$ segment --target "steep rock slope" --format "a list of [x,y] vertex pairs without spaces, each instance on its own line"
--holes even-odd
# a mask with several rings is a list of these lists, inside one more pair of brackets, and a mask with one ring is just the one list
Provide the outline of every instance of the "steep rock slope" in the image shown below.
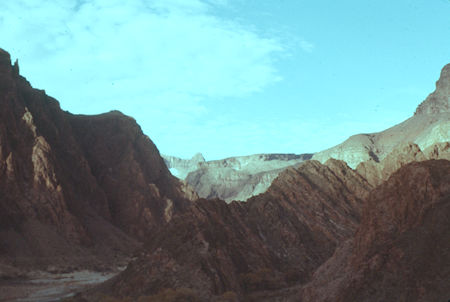
[[195,291],[201,298],[209,300],[228,291],[233,291],[241,297],[256,298],[264,291],[271,291],[291,285],[306,282],[317,267],[332,255],[338,243],[349,238],[358,225],[363,201],[368,194],[370,186],[364,179],[340,161],[331,160],[326,166],[316,161],[309,161],[302,164],[297,168],[290,168],[280,174],[266,193],[253,197],[246,202],[233,202],[229,205],[220,200],[200,200],[192,204],[189,210],[177,217],[163,230],[147,242],[144,253],[118,277],[106,283],[101,290],[116,296],[130,296],[153,295],[166,288],[188,287]]
[[314,273],[313,281],[304,288],[302,301],[447,301],[450,296],[450,221],[450,162],[446,160],[432,160],[406,165],[396,172],[385,182],[372,192],[365,208],[361,224],[354,238],[342,245],[331,258]]
[[397,147],[382,160],[379,163],[371,159],[358,165],[356,170],[374,186],[378,185],[389,178],[390,175],[401,167],[411,162],[423,161],[430,159],[445,159],[450,160],[450,142],[444,143],[437,143],[428,147],[422,151],[418,145],[411,143],[400,145]]
[[344,142],[332,148],[314,154],[313,159],[324,162],[330,158],[340,159],[346,161],[350,167],[355,168],[361,162],[371,159],[377,162],[381,160],[395,148],[402,144],[415,143],[423,150],[436,143],[450,141],[450,63],[443,68],[439,79],[436,84],[436,90],[427,97],[425,101],[420,104],[415,112],[414,116],[401,123],[382,132],[370,134],[360,134],[352,136]]
[[139,245],[138,241],[151,231],[151,227],[170,219],[172,213],[184,205],[179,181],[171,176],[153,143],[144,135],[134,120],[116,112],[92,117],[74,116],[61,110],[57,101],[46,95],[44,91],[33,89],[24,77],[20,76],[17,62],[12,67],[8,52],[0,51],[0,261],[19,266],[45,268],[50,265],[73,267],[91,267],[103,262],[112,262],[129,254]]
[[[427,296],[424,301],[431,301],[435,298],[442,299],[447,291],[448,269],[426,253],[422,255],[422,250],[438,243],[436,255],[447,261],[447,227],[448,214],[442,204],[447,202],[450,170],[448,160],[430,161],[426,159],[448,158],[448,142],[432,144],[422,151],[417,144],[392,145],[391,153],[364,163],[356,170],[351,169],[343,161],[328,159],[325,164],[312,160],[282,171],[266,192],[251,198],[246,202],[233,202],[228,205],[219,200],[200,200],[192,204],[187,211],[176,217],[159,233],[148,241],[143,253],[120,275],[94,291],[117,296],[150,296],[156,301],[163,296],[176,293],[186,298],[197,296],[204,301],[226,301],[226,297],[241,301],[379,301],[397,299],[396,291],[400,292],[398,301],[408,301]],[[414,251],[415,235],[419,238],[418,250]],[[429,211],[440,217],[427,218]],[[432,241],[427,241],[426,234],[432,234]],[[425,275],[415,275],[420,270],[425,270]],[[429,114],[432,119],[443,115]],[[354,230],[359,230],[355,238]],[[383,281],[377,284],[377,278]]]
[[152,228],[169,221],[175,209],[182,208],[185,201],[181,198],[183,192],[178,180],[170,175],[156,147],[148,137],[144,135],[135,120],[115,111],[109,113],[96,116],[69,115],[68,119],[72,127],[74,136],[79,143],[93,175],[101,189],[105,192],[107,198],[112,220],[115,225],[141,239],[145,239],[150,233]]
[[311,158],[312,154],[304,154],[300,155],[292,154],[260,154],[228,158],[223,160],[205,161],[202,155],[198,154],[189,160],[184,160],[174,157],[164,156],[165,161],[169,168],[177,174],[173,174],[184,180],[200,197],[210,199],[215,198],[219,198],[229,202],[233,200],[239,200],[244,201],[251,197],[259,194],[265,192],[272,182],[278,175],[282,171],[288,167],[296,165]]

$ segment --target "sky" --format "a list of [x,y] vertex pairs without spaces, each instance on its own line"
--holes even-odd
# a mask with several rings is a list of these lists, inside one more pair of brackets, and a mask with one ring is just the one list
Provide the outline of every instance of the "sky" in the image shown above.
[[97,114],[117,109],[134,118],[163,154],[188,158],[201,151],[207,160],[261,153],[310,153],[332,147],[354,134],[381,131],[410,117],[419,103],[434,89],[442,67],[450,61],[450,0],[340,0],[57,0],[0,0],[0,47],[10,52],[13,59],[18,58],[21,72],[35,88],[43,89],[51,96],[59,100],[62,108],[75,114]]

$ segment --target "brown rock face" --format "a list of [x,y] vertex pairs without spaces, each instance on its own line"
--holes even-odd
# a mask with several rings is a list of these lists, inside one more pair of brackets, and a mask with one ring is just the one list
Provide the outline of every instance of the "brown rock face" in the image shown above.
[[108,284],[106,291],[113,295],[126,296],[154,295],[164,288],[186,287],[195,290],[204,300],[231,290],[246,298],[268,295],[267,291],[272,291],[295,284],[305,283],[317,267],[332,255],[338,243],[350,237],[359,223],[362,200],[368,193],[370,186],[364,179],[342,162],[333,160],[326,166],[316,161],[305,162],[298,168],[289,168],[278,177],[268,191],[245,202],[234,202],[228,205],[221,200],[198,200],[183,214],[174,218],[170,224],[147,242],[144,253],[136,261],[131,263],[125,272]]
[[397,147],[381,161],[378,162],[371,160],[360,163],[355,170],[369,181],[372,185],[376,186],[388,179],[391,174],[403,166],[411,162],[423,161],[429,159],[446,159],[450,157],[449,142],[444,143],[438,143],[429,147],[423,152],[417,144],[410,143]]
[[[391,301],[439,301],[449,294],[449,267],[440,262],[449,263],[448,244],[450,188],[450,162],[446,160],[423,160],[423,153],[413,144],[388,156],[395,164],[382,171],[387,180],[374,189],[357,171],[350,169],[343,161],[329,160],[325,166],[316,161],[309,161],[296,168],[289,168],[277,178],[267,192],[246,201],[227,204],[219,200],[199,200],[148,242],[141,256],[129,265],[125,272],[103,286],[102,291],[114,296],[152,296],[166,288],[190,288],[200,300],[211,301],[230,291],[235,293],[242,301]],[[449,147],[445,144],[438,144],[425,153],[438,157]],[[421,162],[407,163],[415,158]],[[388,175],[396,166],[399,170]]]
[[27,81],[18,74],[18,66],[11,66],[9,54],[0,49],[0,260],[19,265],[38,265],[44,268],[48,265],[91,266],[99,260],[113,262],[116,257],[128,254],[138,246],[138,241],[151,231],[152,227],[166,223],[163,213],[167,212],[166,219],[184,205],[179,182],[170,175],[153,143],[144,135],[134,120],[116,112],[95,116],[75,116],[61,110],[57,101],[46,95],[44,91],[33,89]]
[[168,208],[179,209],[183,204],[180,183],[168,171],[156,147],[147,136],[143,135],[142,131],[133,119],[116,111],[96,116],[82,116],[72,115],[68,117],[73,130],[74,136],[79,143],[93,175],[96,179],[99,186],[106,195],[111,217],[114,224],[130,234],[142,239],[146,238],[153,227],[166,223],[170,218],[165,218],[165,212]]
[[392,175],[389,180],[378,187],[372,192],[365,208],[361,224],[354,238],[341,246],[331,258],[315,272],[313,280],[303,291],[303,301],[447,301],[450,296],[450,240],[450,162],[446,160],[432,160],[406,165]]
[[[57,101],[31,86],[19,73],[18,65],[12,66],[8,54],[0,49],[0,262],[24,267],[45,268],[50,265],[67,268],[97,268],[118,264],[146,239],[139,255],[124,272],[84,296],[97,302],[94,294],[102,292],[115,296],[155,296],[152,301],[160,301],[160,297],[178,296],[187,301],[195,296],[204,301],[408,301],[447,301],[450,297],[450,219],[450,161],[426,159],[448,158],[449,143],[429,144],[427,135],[422,138],[429,147],[421,151],[416,144],[406,144],[389,155],[398,142],[386,139],[393,131],[364,136],[367,144],[381,149],[383,157],[372,156],[373,162],[367,162],[354,171],[343,161],[329,159],[323,164],[313,160],[285,170],[275,179],[267,192],[251,198],[245,203],[202,199],[191,203],[184,198],[186,188],[169,173],[155,146],[132,119],[116,112],[93,116],[77,116],[62,111]],[[430,133],[439,134],[449,117],[443,112],[436,114],[420,114],[395,128],[396,133],[412,129],[415,137],[424,121],[431,121]]]

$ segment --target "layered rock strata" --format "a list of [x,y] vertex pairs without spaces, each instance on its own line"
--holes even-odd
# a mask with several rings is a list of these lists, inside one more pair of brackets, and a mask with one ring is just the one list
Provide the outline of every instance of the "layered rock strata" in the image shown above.
[[170,221],[172,215],[186,203],[180,182],[170,175],[155,145],[146,137],[133,119],[118,112],[112,112],[96,116],[77,116],[61,110],[58,102],[40,90],[34,89],[18,72],[18,63],[11,67],[10,56],[6,51],[0,50],[0,261],[17,266],[45,268],[49,266],[63,266],[69,269],[77,267],[92,267],[114,262],[132,253],[154,228]]
[[251,197],[265,192],[279,173],[288,167],[295,166],[306,160],[310,159],[313,154],[260,154],[236,157],[231,157],[223,160],[205,161],[201,154],[197,154],[191,160],[185,160],[170,156],[163,156],[167,165],[174,175],[184,180],[187,185],[197,192],[200,197],[208,199],[218,198],[230,202],[234,200],[244,201]]

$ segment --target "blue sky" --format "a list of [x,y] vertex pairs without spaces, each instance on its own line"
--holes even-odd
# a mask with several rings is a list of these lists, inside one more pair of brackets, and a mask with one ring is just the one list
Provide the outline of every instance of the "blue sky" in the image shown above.
[[21,72],[33,85],[59,100],[63,109],[74,113],[95,114],[117,109],[135,118],[147,135],[156,143],[161,153],[185,157],[201,151],[208,160],[257,153],[302,153],[319,151],[339,143],[352,134],[379,131],[402,121],[412,115],[417,105],[433,90],[441,68],[450,61],[450,0],[349,1],[313,0],[127,0],[16,0],[0,2],[0,46],[19,59]]

